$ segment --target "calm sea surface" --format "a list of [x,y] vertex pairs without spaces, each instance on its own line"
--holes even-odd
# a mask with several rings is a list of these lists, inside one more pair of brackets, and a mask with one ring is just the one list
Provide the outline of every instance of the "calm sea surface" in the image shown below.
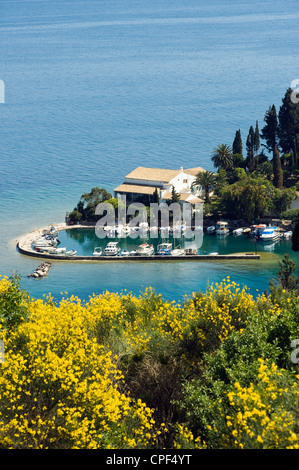
[[[125,175],[139,165],[168,168],[201,166],[213,171],[210,156],[213,148],[220,143],[232,144],[236,129],[241,129],[244,147],[249,128],[258,120],[261,129],[265,112],[273,103],[278,109],[285,91],[298,76],[299,10],[297,0],[230,1],[210,0],[163,1],[125,0],[33,0],[0,0],[0,79],[5,85],[5,103],[0,103],[0,200],[1,206],[0,273],[8,276],[17,271],[22,277],[22,286],[37,298],[50,292],[58,299],[65,292],[87,298],[92,294],[108,290],[120,292],[125,289],[138,293],[143,287],[152,286],[166,298],[179,299],[228,275],[236,282],[247,285],[253,293],[266,288],[270,277],[277,271],[277,261],[286,251],[292,254],[289,242],[279,242],[261,263],[153,263],[70,264],[54,263],[48,278],[38,281],[26,277],[38,264],[36,260],[25,257],[16,252],[13,241],[22,234],[50,223],[64,221],[65,212],[73,209],[82,194],[97,185],[110,191],[123,181]],[[253,250],[229,237],[227,251]],[[213,247],[213,251],[221,251],[221,247]]]

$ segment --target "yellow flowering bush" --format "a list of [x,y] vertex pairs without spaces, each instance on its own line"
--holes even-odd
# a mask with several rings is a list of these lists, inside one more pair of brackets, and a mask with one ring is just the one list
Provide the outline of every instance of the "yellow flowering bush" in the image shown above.
[[299,409],[299,375],[294,376],[292,380],[285,376],[285,371],[280,369],[274,364],[269,364],[267,360],[259,359],[260,365],[257,384],[251,384],[247,387],[243,387],[237,382],[234,386],[234,390],[228,393],[229,403],[231,410],[230,414],[226,416],[226,421],[227,429],[230,433],[229,445],[239,448],[261,448],[265,449],[274,448],[283,448],[290,449],[299,448],[299,431],[298,427]]
[[264,294],[254,298],[248,291],[226,278],[220,283],[210,286],[205,293],[195,293],[181,304],[165,300],[148,287],[138,298],[130,293],[119,294],[107,292],[92,296],[86,303],[76,297],[64,298],[57,304],[50,295],[46,300],[34,300],[21,290],[18,280],[4,277],[0,281],[0,338],[5,344],[5,360],[0,365],[0,448],[124,449],[143,448],[295,448],[299,447],[298,418],[298,376],[294,372],[297,366],[290,364],[290,340],[299,337],[298,315],[299,303],[295,294],[284,293],[278,299]]
[[[71,301],[63,300],[58,307],[40,300],[28,302],[30,321],[25,321],[16,329],[8,334],[3,333],[5,345],[5,362],[1,365],[0,386],[0,446],[14,448],[143,448],[151,445],[154,438],[152,411],[141,400],[137,401],[132,400],[121,391],[123,376],[116,367],[114,355],[97,342],[96,336],[92,334],[95,323],[92,309],[84,307],[77,298]],[[103,315],[106,315],[106,296],[103,298]]]

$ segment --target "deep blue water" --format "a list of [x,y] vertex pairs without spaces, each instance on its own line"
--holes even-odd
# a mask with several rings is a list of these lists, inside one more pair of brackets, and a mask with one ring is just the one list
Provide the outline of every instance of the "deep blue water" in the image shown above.
[[220,143],[232,144],[236,129],[241,128],[244,147],[249,128],[258,120],[261,129],[265,112],[273,103],[278,109],[285,91],[298,76],[299,12],[297,1],[245,1],[195,0],[147,1],[62,0],[0,1],[0,78],[5,84],[5,103],[0,105],[0,192],[1,210],[0,273],[9,275],[18,270],[24,286],[33,296],[40,296],[50,291],[57,297],[64,291],[84,296],[107,289],[117,291],[128,288],[138,293],[142,286],[152,285],[167,298],[177,298],[196,290],[205,288],[208,282],[216,281],[228,274],[236,281],[247,285],[253,290],[264,289],[277,264],[273,257],[259,269],[239,264],[214,264],[180,263],[176,266],[112,265],[107,266],[55,264],[47,279],[36,282],[25,277],[36,265],[36,261],[17,254],[12,240],[32,229],[64,220],[65,212],[73,209],[82,194],[97,185],[112,192],[127,173],[139,165],[169,168],[201,166],[213,171],[210,156],[214,147]]

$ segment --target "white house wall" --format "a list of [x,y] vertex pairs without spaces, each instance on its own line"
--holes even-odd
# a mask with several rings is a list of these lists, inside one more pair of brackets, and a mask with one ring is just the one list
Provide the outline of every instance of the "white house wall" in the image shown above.
[[125,178],[124,184],[125,183],[137,185],[141,185],[157,187],[164,187],[165,183],[166,185],[167,183],[160,181],[142,180],[137,179],[133,178]]

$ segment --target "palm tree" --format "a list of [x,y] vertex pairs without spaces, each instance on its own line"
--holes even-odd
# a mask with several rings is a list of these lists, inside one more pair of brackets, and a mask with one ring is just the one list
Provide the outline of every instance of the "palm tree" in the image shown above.
[[204,189],[205,195],[205,201],[206,203],[210,203],[210,195],[209,197],[210,189],[211,185],[215,182],[215,176],[212,172],[206,171],[202,171],[204,172],[199,172],[196,177],[196,178],[192,184],[192,187],[201,185]]
[[221,168],[227,170],[232,168],[233,166],[233,157],[232,150],[230,146],[225,144],[219,144],[214,150],[211,158],[216,168]]

